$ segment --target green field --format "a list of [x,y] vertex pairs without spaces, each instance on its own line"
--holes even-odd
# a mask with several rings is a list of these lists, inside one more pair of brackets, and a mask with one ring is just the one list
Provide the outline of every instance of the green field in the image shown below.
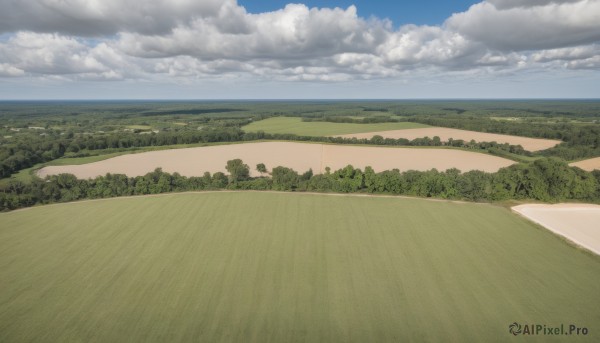
[[[600,259],[572,246],[501,207],[411,199],[278,193],[222,193],[176,194],[53,205],[0,214],[0,342],[136,341],[261,342],[305,341],[310,342],[465,341],[506,341],[514,338],[508,332],[509,323],[573,324],[589,327],[588,340],[597,340],[600,320]],[[538,336],[540,342],[552,337]]]
[[268,119],[257,121],[243,127],[243,131],[251,132],[264,131],[265,133],[280,134],[292,134],[308,136],[327,136],[368,132],[430,127],[423,124],[408,122],[399,122],[364,124],[321,122],[303,122],[301,118],[293,117],[275,117]]

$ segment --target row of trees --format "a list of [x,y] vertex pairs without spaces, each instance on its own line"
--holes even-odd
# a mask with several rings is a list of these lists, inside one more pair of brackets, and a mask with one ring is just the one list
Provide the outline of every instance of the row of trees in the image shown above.
[[265,164],[258,164],[256,169],[264,176],[254,178],[250,177],[250,168],[239,159],[228,161],[226,168],[229,174],[218,172],[213,174],[207,173],[200,177],[185,177],[178,174],[166,173],[159,169],[140,177],[128,177],[124,175],[109,174],[89,180],[79,180],[69,173],[53,176],[27,184],[12,182],[0,189],[0,210],[7,210],[39,204],[132,195],[155,194],[169,192],[223,189],[332,192],[353,193],[379,193],[477,201],[500,201],[510,199],[528,199],[550,202],[572,200],[600,202],[600,171],[588,172],[572,167],[557,159],[547,158],[527,164],[519,164],[504,168],[495,173],[476,171],[461,173],[458,169],[402,172],[396,169],[376,173],[370,166],[363,170],[349,166],[333,172],[327,168],[325,173],[316,175],[310,170],[301,174],[289,168],[278,166],[268,173]]

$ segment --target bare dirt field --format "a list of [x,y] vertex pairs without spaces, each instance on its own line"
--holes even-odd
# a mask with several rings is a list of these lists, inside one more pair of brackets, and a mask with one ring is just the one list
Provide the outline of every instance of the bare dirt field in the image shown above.
[[433,149],[365,147],[283,142],[261,142],[156,151],[124,155],[92,163],[80,165],[50,166],[38,170],[39,177],[63,173],[71,173],[82,179],[91,178],[109,173],[125,174],[129,176],[143,175],[159,167],[170,173],[177,172],[185,176],[200,176],[205,172],[225,172],[225,165],[228,160],[239,158],[249,165],[253,176],[261,175],[254,169],[257,163],[265,163],[268,169],[278,166],[285,166],[301,172],[311,169],[316,173],[323,173],[328,166],[333,170],[342,168],[349,164],[359,168],[370,166],[376,171],[381,171],[396,168],[400,170],[428,170],[435,168],[441,171],[451,168],[457,168],[464,172],[474,170],[493,172],[499,169],[514,164],[511,160],[485,154],[451,149]]
[[600,157],[596,157],[598,158],[595,158],[584,160],[577,162],[571,163],[570,166],[575,166],[587,171],[591,171],[596,169],[600,170]]
[[356,134],[340,135],[339,137],[353,138],[351,137],[371,139],[374,135],[379,135],[385,138],[405,138],[410,140],[418,138],[439,136],[442,141],[446,141],[450,138],[457,140],[460,139],[467,141],[474,140],[478,142],[490,142],[495,141],[498,143],[508,143],[512,145],[521,145],[525,150],[532,151],[537,151],[550,148],[562,142],[561,141],[516,136],[487,133],[448,128],[443,128],[434,127],[430,128],[421,128],[373,132]]
[[584,204],[555,204],[551,205],[543,204],[526,204],[512,207],[512,210],[522,215],[530,220],[543,226],[553,232],[564,237],[580,246],[600,255],[600,205]]

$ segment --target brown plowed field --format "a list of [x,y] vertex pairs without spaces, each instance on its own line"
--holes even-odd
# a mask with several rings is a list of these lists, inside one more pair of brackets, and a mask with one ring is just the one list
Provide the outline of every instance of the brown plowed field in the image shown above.
[[574,166],[575,166],[587,171],[591,171],[596,169],[600,170],[600,157],[596,157],[598,158],[594,158],[572,163],[569,165]]
[[441,171],[451,168],[457,168],[464,172],[471,170],[479,170],[492,172],[515,163],[510,160],[480,153],[451,149],[409,148],[365,147],[284,142],[260,142],[156,151],[124,155],[88,164],[44,167],[37,172],[40,177],[53,174],[70,173],[80,178],[91,178],[109,173],[125,174],[129,176],[143,175],[159,167],[168,172],[177,172],[185,176],[200,176],[205,172],[225,172],[225,165],[228,160],[239,158],[249,165],[253,176],[261,175],[255,170],[256,163],[264,163],[269,170],[277,166],[287,166],[301,173],[311,168],[315,173],[323,173],[326,167],[336,170],[350,164],[361,169],[370,165],[376,172],[396,168],[402,171],[409,170],[428,170],[435,168]]
[[512,145],[521,145],[525,150],[532,151],[537,151],[547,149],[552,147],[562,142],[557,140],[553,140],[523,137],[463,130],[448,128],[433,127],[429,128],[422,128],[372,132],[355,134],[341,135],[338,137],[353,138],[351,137],[371,139],[375,134],[387,138],[405,138],[411,140],[418,138],[439,136],[442,141],[448,141],[449,137],[455,140],[461,139],[468,142],[472,140],[479,142],[490,142],[494,141],[498,143],[508,143]]

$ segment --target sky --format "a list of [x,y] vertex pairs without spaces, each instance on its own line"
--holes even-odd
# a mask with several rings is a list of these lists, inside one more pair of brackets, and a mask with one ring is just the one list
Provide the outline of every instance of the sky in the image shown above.
[[310,1],[291,3],[275,0],[0,0],[0,99],[317,99],[566,98],[600,98],[600,0],[501,0],[469,1],[458,0],[386,1]]
[[[337,0],[322,0],[320,1],[304,1],[303,4],[310,8],[317,7],[321,8],[323,7],[336,8],[334,7],[346,8],[352,5],[356,6],[358,16],[366,18],[373,16],[382,19],[388,19],[392,21],[395,27],[406,24],[427,25],[441,25],[449,15],[467,10],[472,5],[479,1],[451,0],[442,1],[438,0],[401,1],[379,0],[362,0],[358,1],[348,0],[341,1]],[[237,3],[244,6],[249,13],[260,13],[270,11],[274,11],[285,7],[291,1],[281,0],[265,0],[261,1],[243,0]]]

